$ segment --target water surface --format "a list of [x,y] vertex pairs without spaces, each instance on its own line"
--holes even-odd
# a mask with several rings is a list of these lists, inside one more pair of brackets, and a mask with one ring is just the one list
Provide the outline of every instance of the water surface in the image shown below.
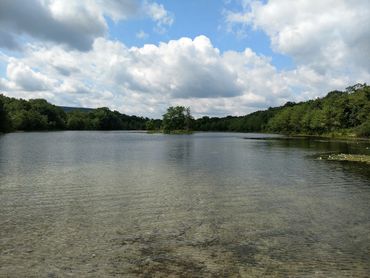
[[258,276],[287,277],[366,277],[370,275],[370,170],[367,164],[316,160],[317,154],[338,152],[353,153],[369,152],[369,144],[312,140],[246,140],[245,137],[274,137],[269,135],[222,133],[197,133],[193,135],[170,136],[130,132],[49,132],[45,133],[17,133],[0,136],[0,277],[64,277],[68,276],[87,277],[141,276],[250,277]]

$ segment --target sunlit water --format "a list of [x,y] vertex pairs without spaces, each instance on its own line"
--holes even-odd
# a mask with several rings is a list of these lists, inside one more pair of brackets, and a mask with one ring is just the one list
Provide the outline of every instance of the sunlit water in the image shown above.
[[0,277],[93,277],[130,276],[237,277],[273,276],[284,277],[370,277],[370,167],[365,164],[317,160],[317,154],[332,152],[369,152],[369,145],[364,144],[313,140],[253,140],[244,137],[270,137],[266,135],[222,133],[200,133],[182,136],[123,132],[52,132],[48,133],[17,133],[0,136]]

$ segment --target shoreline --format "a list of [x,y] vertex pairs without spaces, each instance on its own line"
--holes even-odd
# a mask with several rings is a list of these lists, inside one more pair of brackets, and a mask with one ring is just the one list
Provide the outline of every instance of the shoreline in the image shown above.
[[148,130],[142,129],[138,130],[128,129],[118,129],[106,130],[90,129],[84,130],[62,129],[56,129],[54,130],[18,130],[7,132],[0,132],[0,135],[15,133],[26,133],[37,132],[44,133],[53,132],[76,131],[84,132],[95,131],[109,132],[110,131],[116,132],[119,131],[144,132],[148,134],[166,134],[170,135],[183,134],[192,134],[200,132],[205,133],[220,133],[257,134],[267,134],[279,136],[284,136],[282,137],[261,138],[257,137],[245,137],[244,139],[264,140],[275,139],[285,140],[294,139],[322,139],[338,141],[353,141],[370,142],[370,138],[365,137],[347,136],[340,135],[338,136],[329,135],[325,134],[321,135],[305,134],[292,134],[280,133],[257,131],[250,131],[246,132],[234,131],[210,131],[194,130],[188,131],[184,130],[178,130],[172,131],[167,133],[162,130]]

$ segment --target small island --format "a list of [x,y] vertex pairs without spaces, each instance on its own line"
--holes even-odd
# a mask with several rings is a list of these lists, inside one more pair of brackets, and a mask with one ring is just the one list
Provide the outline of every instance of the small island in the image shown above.
[[161,125],[158,125],[155,120],[151,120],[147,122],[146,127],[149,133],[162,132],[166,134],[192,134],[193,132],[192,128],[194,120],[192,116],[190,111],[190,107],[178,106],[172,106],[167,109],[167,112],[163,116]]

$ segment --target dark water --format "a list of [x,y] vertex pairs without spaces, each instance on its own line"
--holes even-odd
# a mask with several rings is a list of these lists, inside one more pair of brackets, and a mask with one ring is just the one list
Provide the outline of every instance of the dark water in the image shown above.
[[189,136],[169,136],[122,132],[57,132],[53,133],[19,133],[0,136],[0,277],[134,277],[138,276],[159,277],[267,277],[370,277],[370,166],[365,164],[316,160],[317,154],[330,152],[369,153],[369,145],[365,144],[314,140],[247,140],[243,137],[261,137],[261,135],[222,133],[200,133]]

